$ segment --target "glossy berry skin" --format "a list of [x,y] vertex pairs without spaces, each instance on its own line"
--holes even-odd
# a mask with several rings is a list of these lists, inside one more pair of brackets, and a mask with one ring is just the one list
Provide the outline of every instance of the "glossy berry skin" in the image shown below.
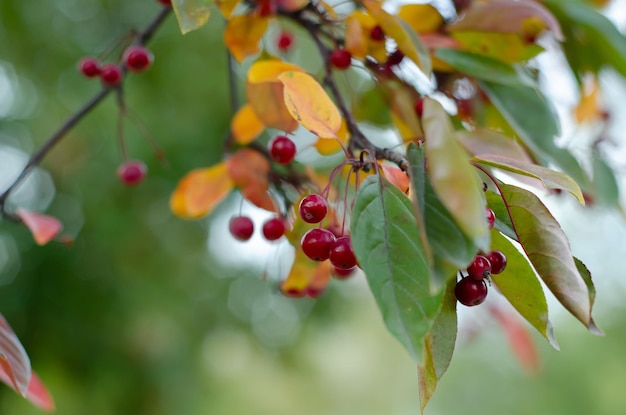
[[106,64],[102,66],[100,76],[103,84],[108,87],[112,88],[118,86],[122,80],[123,76],[123,72],[119,66],[115,64]]
[[335,240],[335,236],[328,230],[318,228],[314,228],[305,233],[301,241],[301,246],[304,253],[311,259],[317,261],[324,261],[330,257],[331,248]]
[[375,41],[383,41],[385,38],[385,34],[382,28],[378,25],[372,28],[370,32],[370,38]]
[[351,240],[349,236],[343,236],[336,239],[334,244],[332,245],[329,258],[332,265],[337,269],[351,269],[355,267],[357,262],[354,252],[351,245]]
[[464,305],[469,307],[478,305],[484,302],[486,298],[488,290],[487,291],[487,286],[484,280],[476,280],[472,278],[466,277],[457,282],[455,289],[455,295],[458,301]]
[[294,40],[292,33],[285,31],[284,31],[280,33],[280,34],[277,41],[277,46],[279,50],[283,53],[285,53],[289,51],[290,50],[293,43],[293,38]]
[[286,228],[284,221],[280,218],[272,218],[264,223],[262,228],[262,232],[265,238],[269,241],[273,241],[278,239],[282,237],[285,233]]
[[240,241],[246,241],[250,239],[254,231],[254,223],[249,217],[245,216],[235,216],[230,219],[229,224],[229,230],[232,236],[236,239]]
[[132,46],[125,50],[123,57],[127,67],[129,71],[136,72],[140,72],[144,71],[150,67],[153,61],[154,57],[152,53],[147,49],[141,46]]
[[90,78],[100,75],[101,70],[100,66],[98,62],[95,58],[90,57],[86,57],[81,59],[78,65],[79,70],[85,77]]
[[495,218],[496,220],[495,213],[488,207],[486,207],[486,212],[485,210],[486,217],[488,224],[489,229],[491,229],[494,227],[495,223]]
[[171,0],[158,0],[158,2],[164,6],[168,6],[171,7],[172,5]]
[[505,269],[507,264],[507,258],[503,252],[497,250],[493,250],[488,253],[486,257],[491,264],[491,274],[498,274],[502,273]]
[[117,174],[120,180],[125,184],[129,186],[133,186],[139,184],[145,177],[147,173],[147,168],[145,164],[141,161],[133,160],[134,161],[129,161],[122,164],[118,167]]
[[333,50],[330,56],[330,62],[333,67],[340,70],[344,70],[348,69],[351,65],[351,59],[352,57],[350,52],[344,49],[337,49]]
[[336,279],[343,280],[353,276],[356,270],[356,266],[354,267],[349,269],[345,269],[339,268],[334,267],[333,270],[332,274]]
[[296,152],[296,148],[295,144],[292,140],[285,136],[276,136],[269,144],[269,152],[271,157],[276,163],[281,164],[288,164],[294,159]]
[[299,206],[299,213],[301,217],[305,222],[310,223],[318,223],[322,221],[326,216],[328,211],[328,206],[326,200],[321,196],[317,194],[312,194],[303,198]]
[[491,263],[486,257],[481,255],[477,255],[474,259],[472,263],[467,267],[467,271],[469,276],[470,277],[477,280],[482,280],[486,276],[488,276],[491,271]]

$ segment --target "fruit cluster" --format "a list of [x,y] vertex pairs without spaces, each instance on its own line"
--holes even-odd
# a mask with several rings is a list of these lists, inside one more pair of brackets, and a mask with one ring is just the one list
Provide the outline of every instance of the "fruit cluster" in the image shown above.
[[[467,276],[462,277],[457,283],[455,287],[455,296],[460,303],[466,306],[475,306],[483,303],[486,298],[488,291],[487,284],[485,280],[489,281],[491,274],[499,274],[504,271],[507,263],[506,256],[501,251],[493,250],[485,254],[478,254],[467,268]],[[486,216],[490,230],[495,225],[495,214],[490,208],[486,208]]]

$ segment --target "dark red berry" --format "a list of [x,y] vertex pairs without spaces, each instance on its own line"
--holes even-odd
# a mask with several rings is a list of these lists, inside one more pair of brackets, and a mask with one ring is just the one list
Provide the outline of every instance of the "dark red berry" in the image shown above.
[[124,60],[128,69],[134,72],[141,72],[149,68],[152,63],[154,58],[152,53],[147,49],[141,46],[132,46],[125,50],[124,55]]
[[274,161],[280,164],[288,164],[294,159],[296,152],[296,148],[295,144],[292,140],[285,136],[276,136],[269,144],[269,149],[270,155]]
[[102,66],[100,76],[103,84],[108,87],[116,87],[122,81],[123,73],[121,69],[118,65],[114,64],[106,64]]
[[351,245],[351,238],[348,236],[343,236],[336,239],[334,244],[332,245],[329,258],[333,266],[338,269],[352,269],[358,264]]
[[344,49],[337,49],[333,50],[330,56],[330,61],[333,67],[337,69],[344,70],[348,69],[351,65],[351,53]]
[[401,50],[397,49],[387,57],[387,65],[392,66],[398,65],[403,60],[405,55],[404,54]]
[[237,239],[241,241],[246,241],[250,239],[254,231],[254,223],[249,217],[245,216],[235,216],[230,219],[229,224],[229,230],[232,236]]
[[370,38],[375,41],[383,41],[385,38],[385,34],[382,28],[378,25],[373,27],[370,31]]
[[504,253],[498,250],[494,250],[487,253],[486,257],[491,264],[491,274],[499,274],[503,272],[506,267],[507,263],[507,259]]
[[310,223],[318,223],[322,221],[326,216],[328,211],[328,206],[326,200],[321,196],[317,194],[312,194],[303,198],[299,206],[299,213],[301,217],[305,222]]
[[172,4],[171,0],[158,0],[158,2],[164,6],[170,6],[170,8]]
[[495,218],[496,220],[495,213],[488,207],[486,207],[486,217],[488,224],[489,229],[491,229],[494,227],[495,223]]
[[316,261],[323,261],[329,258],[332,245],[335,240],[334,234],[327,230],[318,228],[314,228],[305,233],[301,241],[301,246],[304,253],[310,258]]
[[333,267],[333,276],[337,279],[343,280],[348,278],[355,274],[356,268],[356,267],[351,268],[349,269],[345,269]]
[[117,174],[121,181],[125,184],[129,186],[135,185],[141,182],[145,177],[147,173],[147,168],[145,164],[141,161],[132,160],[134,161],[129,161],[122,164],[118,167]]
[[472,278],[466,277],[457,282],[455,289],[455,295],[458,301],[464,305],[468,306],[475,306],[481,304],[485,300],[488,291],[487,286],[484,280],[476,280]]
[[78,65],[79,71],[86,77],[91,78],[100,75],[101,70],[100,66],[98,62],[95,58],[90,57],[86,57],[81,59]]
[[474,279],[481,280],[485,277],[488,276],[491,271],[491,263],[486,257],[481,255],[477,255],[474,259],[472,263],[467,267],[468,276]]
[[283,219],[279,218],[272,218],[264,223],[262,229],[263,234],[265,238],[269,241],[273,241],[278,239],[282,237],[285,233],[286,228]]
[[415,110],[416,114],[420,117],[422,117],[423,113],[424,101],[422,98],[419,98],[415,103]]
[[276,13],[276,3],[272,0],[258,0],[257,3],[258,3],[257,10],[258,15],[262,17],[267,17],[271,15]]
[[288,52],[291,47],[293,43],[294,38],[292,33],[286,31],[282,31],[279,36],[277,41],[277,45],[279,50],[284,53]]

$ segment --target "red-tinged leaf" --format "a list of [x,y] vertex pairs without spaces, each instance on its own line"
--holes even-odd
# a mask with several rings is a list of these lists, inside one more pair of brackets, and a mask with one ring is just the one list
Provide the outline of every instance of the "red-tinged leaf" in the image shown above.
[[384,175],[390,183],[397,187],[401,191],[407,195],[409,188],[410,184],[410,180],[407,174],[400,169],[396,167],[391,166],[381,163],[379,163],[383,171]]
[[564,39],[558,20],[542,4],[533,1],[499,0],[495,0],[485,3],[474,2],[460,20],[448,26],[449,31],[475,31],[509,33],[523,34],[529,36],[536,35],[544,28],[552,31],[557,40]]
[[225,39],[225,43],[233,56],[237,61],[241,62],[247,57],[258,53],[260,49],[259,44],[268,27],[268,19],[255,13],[250,13],[231,17],[224,32]]
[[26,399],[42,410],[49,412],[55,412],[55,405],[54,400],[50,393],[37,374],[33,371],[26,395]]
[[418,365],[418,374],[420,403],[422,413],[434,393],[438,383],[447,370],[453,354],[456,341],[457,331],[456,298],[454,292],[454,288],[456,283],[455,279],[449,279],[447,283],[442,301],[441,307],[425,340],[425,346],[424,357],[422,364]]
[[577,198],[580,203],[584,205],[585,201],[581,190],[577,183],[569,176],[563,173],[541,166],[534,164],[526,163],[517,159],[493,154],[482,154],[473,158],[475,162],[490,166],[514,173],[523,175],[535,178],[541,181],[546,188],[564,190],[570,193]]
[[16,213],[17,215],[29,229],[38,245],[45,245],[57,235],[62,230],[62,224],[57,218],[19,208]]
[[172,6],[176,15],[181,32],[185,34],[191,31],[199,29],[208,22],[211,12],[211,7],[213,4],[214,0],[172,0]]
[[251,184],[241,189],[241,192],[244,198],[256,206],[262,209],[272,212],[279,213],[280,211],[277,203],[268,191],[261,185]]
[[467,154],[455,139],[454,129],[448,115],[439,103],[426,97],[424,101],[424,110],[422,119],[425,133],[425,149],[428,175],[434,189],[441,201],[448,210],[465,234],[470,237],[476,246],[484,251],[489,249],[489,235],[487,222],[485,216],[485,200],[482,184],[470,163]]
[[248,104],[245,104],[235,115],[231,123],[231,131],[236,142],[243,145],[249,144],[261,134],[265,128],[265,126],[257,116],[252,107]]
[[524,163],[533,163],[532,159],[524,148],[512,138],[491,129],[479,129],[471,131],[457,131],[456,136],[461,145],[468,151],[475,156],[479,156],[483,154],[493,154],[515,159]]
[[505,270],[499,274],[492,274],[491,279],[500,292],[519,313],[525,319],[558,351],[559,347],[554,336],[552,324],[549,320],[547,303],[543,289],[531,265],[521,252],[507,239],[496,230],[492,228],[492,249],[502,251],[508,260]]
[[0,380],[7,384],[24,397],[26,397],[31,378],[31,367],[29,358],[24,348],[14,332],[4,317],[0,313]]
[[367,54],[370,40],[368,34],[366,31],[368,27],[370,28],[376,25],[376,23],[370,15],[363,12],[364,11],[357,10],[350,14],[345,20],[346,24],[345,41],[344,48],[350,52],[352,56],[359,59],[363,59]]
[[591,306],[588,288],[576,267],[571,252],[568,240],[558,223],[536,195],[526,190],[512,185],[500,184],[500,190],[509,212],[519,241],[535,269],[550,290],[566,309],[587,327],[592,327],[591,312]]
[[279,10],[289,12],[294,12],[302,9],[309,4],[309,0],[276,0],[277,6]]
[[514,315],[496,307],[490,307],[489,310],[496,319],[502,328],[509,342],[511,348],[523,369],[530,373],[534,373],[538,371],[540,364],[539,355],[535,345],[529,332],[519,319]]
[[226,162],[222,162],[214,166],[207,168],[193,170],[180,180],[170,199],[170,207],[173,213],[181,218],[190,219],[195,219],[209,214],[228,194],[234,186],[234,183],[229,176]]
[[317,80],[306,73],[293,71],[283,72],[278,78],[284,86],[284,101],[287,109],[294,119],[304,127],[318,136],[328,138],[337,138],[336,134],[341,125],[342,119],[338,109]]
[[270,170],[270,164],[267,158],[258,152],[248,148],[244,148],[239,150],[231,156],[225,161],[227,174],[235,185],[244,188],[252,184],[267,190],[268,186],[267,175]]

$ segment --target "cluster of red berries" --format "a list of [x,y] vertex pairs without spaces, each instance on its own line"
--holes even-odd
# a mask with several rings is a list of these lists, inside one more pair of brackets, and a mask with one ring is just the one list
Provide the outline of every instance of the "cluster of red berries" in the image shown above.
[[[229,230],[232,236],[239,241],[246,241],[250,239],[254,232],[254,223],[248,216],[240,215],[231,218],[229,222]],[[263,235],[267,241],[274,241],[279,239],[285,234],[286,230],[285,222],[282,218],[274,217],[263,223],[262,230]]]
[[[467,275],[457,282],[455,289],[455,295],[458,301],[467,306],[475,306],[483,303],[486,298],[488,290],[485,280],[488,280],[492,274],[500,274],[506,268],[507,260],[505,254],[497,250],[493,250],[484,255],[480,254],[475,257],[472,262],[467,268]],[[486,208],[486,216],[490,229],[495,225],[495,214],[490,208]]]
[[[85,57],[78,63],[78,69],[85,77],[90,78],[99,77],[105,86],[111,88],[117,87],[121,82],[123,78],[123,69],[119,64],[109,63],[101,65],[97,59],[92,57]],[[142,46],[136,45],[126,49],[123,54],[123,60],[127,69],[133,72],[140,72],[144,71],[150,67],[154,58],[152,53],[147,49]]]

